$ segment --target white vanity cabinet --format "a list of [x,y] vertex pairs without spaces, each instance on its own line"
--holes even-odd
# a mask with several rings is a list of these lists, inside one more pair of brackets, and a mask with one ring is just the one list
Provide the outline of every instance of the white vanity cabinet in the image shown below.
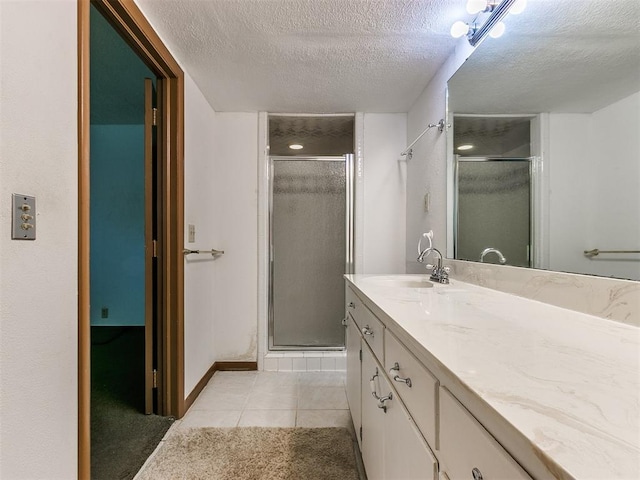
[[400,396],[401,400],[410,412],[413,419],[428,442],[434,449],[438,449],[437,422],[438,413],[437,400],[439,383],[436,377],[429,372],[401,343],[388,329],[385,333],[385,366],[386,372]]
[[346,342],[347,358],[346,393],[352,419],[358,442],[361,448],[360,426],[361,428],[361,336],[359,328],[352,316],[348,312],[344,321],[346,329]]
[[532,480],[529,476],[492,436],[448,390],[442,386],[442,382],[404,345],[388,326],[375,316],[351,288],[346,287],[347,396],[367,476],[369,480],[516,480]]
[[455,480],[531,480],[531,478],[453,395],[445,388],[440,387],[440,417],[441,421],[440,436],[440,470],[447,475],[441,478]]
[[382,367],[377,361],[368,346],[363,345],[362,352],[362,434],[361,451],[368,480],[419,480],[435,480],[437,476],[437,463],[425,441],[415,425],[411,417],[402,404],[397,394],[391,387]]

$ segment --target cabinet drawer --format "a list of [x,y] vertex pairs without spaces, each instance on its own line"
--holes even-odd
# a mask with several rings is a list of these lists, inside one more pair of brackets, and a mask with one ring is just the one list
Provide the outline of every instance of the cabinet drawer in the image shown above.
[[366,308],[362,302],[357,296],[351,288],[347,286],[346,288],[345,297],[346,314],[350,314],[352,318],[360,329],[360,323],[358,317],[362,316],[360,313]]
[[370,347],[380,363],[384,365],[384,326],[366,306],[362,302],[351,289],[347,287],[346,294],[347,310],[355,322],[367,343]]
[[[385,334],[385,369],[389,377],[403,402],[428,443],[434,448],[438,449],[437,420],[437,398],[439,381],[400,343],[400,341],[388,331]],[[411,384],[404,382],[400,379],[409,379]],[[399,370],[390,371],[396,367],[396,362]],[[396,381],[395,377],[400,377]]]
[[440,452],[441,470],[445,471],[450,480],[473,480],[475,469],[477,478],[479,472],[484,480],[531,480],[531,478],[503,448],[455,397],[447,389],[440,387]]

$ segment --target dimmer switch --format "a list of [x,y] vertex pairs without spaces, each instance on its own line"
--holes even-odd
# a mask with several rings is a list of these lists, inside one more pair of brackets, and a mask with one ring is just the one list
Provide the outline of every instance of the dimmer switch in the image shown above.
[[21,194],[12,194],[12,239],[21,240],[36,240],[36,216],[35,197]]

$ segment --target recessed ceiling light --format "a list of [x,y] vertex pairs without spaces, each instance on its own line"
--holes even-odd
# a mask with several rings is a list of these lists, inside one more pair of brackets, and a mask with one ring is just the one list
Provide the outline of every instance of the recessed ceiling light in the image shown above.
[[457,147],[457,150],[462,151],[469,150],[473,148],[473,145],[469,144],[465,144],[463,145],[459,145],[461,146]]
[[299,144],[293,144],[289,145],[289,148],[294,150],[298,150],[303,149],[303,145]]

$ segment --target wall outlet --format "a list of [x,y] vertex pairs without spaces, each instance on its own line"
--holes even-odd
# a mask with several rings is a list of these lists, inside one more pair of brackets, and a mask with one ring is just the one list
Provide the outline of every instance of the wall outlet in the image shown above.
[[101,312],[101,318],[108,318],[109,316],[109,309],[106,307],[102,307]]
[[195,243],[195,234],[196,236],[195,225],[193,224],[189,224],[188,227],[188,243]]

